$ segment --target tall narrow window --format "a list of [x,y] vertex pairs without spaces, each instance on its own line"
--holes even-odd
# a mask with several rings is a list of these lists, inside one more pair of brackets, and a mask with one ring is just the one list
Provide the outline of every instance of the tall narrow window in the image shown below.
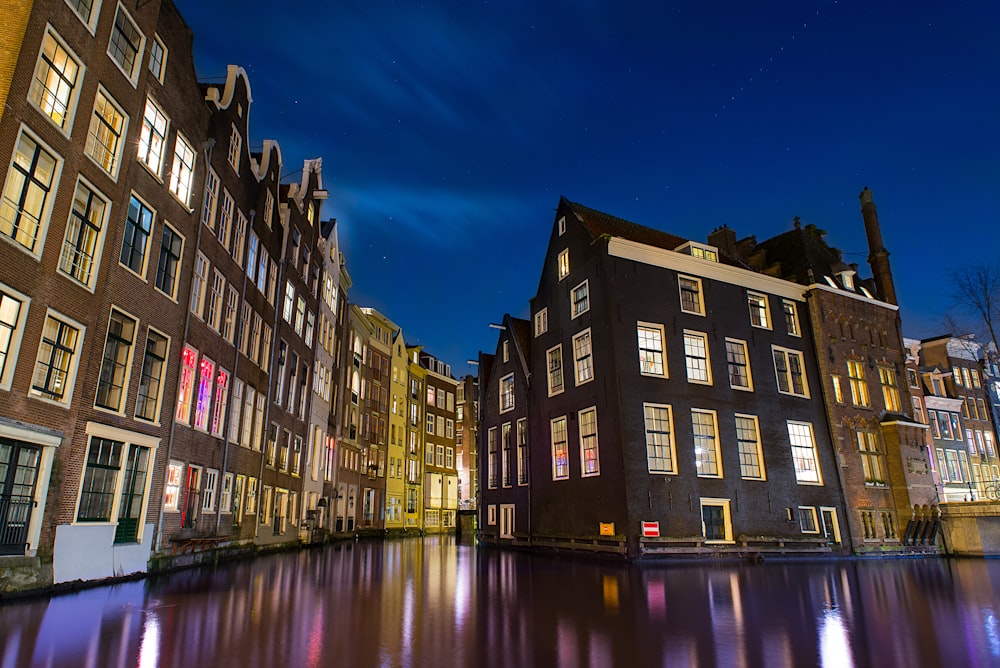
[[16,297],[6,292],[0,292],[0,387],[8,388],[15,364],[19,331],[23,328],[24,322],[23,296]]
[[550,420],[551,434],[552,464],[552,474],[554,480],[569,479],[568,452],[567,429],[566,416]]
[[794,336],[800,336],[801,334],[798,317],[797,307],[796,303],[788,300],[782,300],[782,310],[784,317],[787,334]]
[[758,420],[756,416],[736,414],[735,418],[737,439],[742,479],[748,479],[761,480],[765,479],[761,444],[760,440]]
[[789,421],[787,423],[792,458],[796,479],[799,484],[822,484],[822,479],[820,471],[812,425],[809,423]]
[[856,435],[858,447],[862,462],[866,485],[884,486],[886,482],[884,458],[879,451],[877,434],[869,431],[857,431]]
[[684,340],[685,361],[688,381],[703,384],[712,384],[712,380],[707,340],[707,335],[700,332],[685,331],[683,336]]
[[536,337],[547,332],[548,328],[547,308],[543,308],[534,314],[534,328]]
[[715,411],[692,409],[692,422],[696,468],[698,476],[709,477],[722,477],[722,465]]
[[93,436],[90,440],[76,520],[80,522],[109,522],[112,518],[114,496],[116,491],[118,474],[121,467],[121,456],[124,442]]
[[209,166],[206,181],[204,192],[204,198],[201,216],[201,222],[207,226],[210,230],[215,231],[216,217],[219,189],[219,178],[216,172]]
[[664,377],[667,375],[664,357],[663,334],[663,326],[646,323],[638,323],[637,328],[640,374]]
[[135,336],[136,321],[116,309],[112,308],[97,387],[95,405],[115,411],[119,411],[123,409],[124,391],[127,386],[129,368]]
[[673,434],[671,406],[667,405],[644,403],[643,407],[647,457],[647,465],[649,473],[666,473],[673,474],[677,473],[674,438]]
[[185,207],[189,206],[193,183],[196,155],[190,143],[178,132],[175,139],[174,156],[170,176],[169,189]]
[[211,424],[211,432],[213,436],[221,437],[224,428],[225,420],[225,415],[228,399],[229,377],[228,372],[220,367],[217,372]]
[[29,92],[28,99],[55,123],[58,128],[65,129],[69,127],[76,95],[79,71],[79,62],[55,36],[50,27],[45,34]]
[[191,287],[191,299],[190,310],[197,318],[202,318],[206,296],[209,271],[209,263],[207,257],[199,251],[196,258]]
[[242,136],[234,123],[231,128],[230,142],[228,148],[228,162],[238,175],[239,171],[242,143]]
[[182,237],[169,225],[163,224],[160,251],[155,282],[157,288],[171,298],[176,297],[178,278],[178,271],[181,262],[183,242]]
[[804,359],[801,352],[772,346],[772,350],[777,384],[780,393],[803,397],[808,397],[808,390],[804,373]]
[[215,366],[213,362],[206,358],[202,358],[199,367],[195,409],[194,428],[207,432],[209,421]]
[[211,284],[209,291],[205,321],[210,327],[216,331],[220,331],[223,308],[223,301],[226,284],[225,277],[217,267],[213,272]]
[[30,394],[60,402],[69,402],[75,364],[80,342],[80,330],[67,322],[50,314],[46,316],[31,385]]
[[578,412],[579,426],[580,450],[582,473],[583,477],[600,475],[599,447],[596,411],[595,406]]
[[154,422],[159,421],[159,407],[162,395],[161,386],[164,375],[167,355],[168,339],[151,329],[147,333],[146,343],[137,396],[135,414],[138,419]]
[[590,310],[589,301],[589,281],[586,280],[572,289],[571,307],[572,307],[571,317],[575,318],[582,314]]
[[730,384],[733,389],[749,390],[753,388],[746,341],[726,338],[725,342],[727,355],[727,366]]
[[865,377],[864,367],[862,361],[848,360],[847,362],[849,382],[851,391],[852,401],[856,406],[867,407],[871,406],[868,390],[868,386]]
[[0,233],[8,237],[32,253],[36,253],[36,245],[51,203],[50,199],[59,165],[58,160],[26,133],[22,132],[18,140],[7,176],[0,208]]
[[570,267],[569,262],[569,249],[565,249],[558,254],[558,277],[560,281],[569,274]]
[[185,346],[182,352],[177,404],[176,420],[184,424],[189,424],[191,408],[193,402],[195,383],[195,372],[198,356],[197,351],[190,346]]
[[114,21],[107,53],[119,67],[128,79],[134,83],[137,78],[139,64],[143,50],[145,38],[123,7],[119,5]]
[[700,279],[683,276],[679,276],[678,281],[680,300],[680,305],[683,312],[701,315],[705,314],[702,296],[702,287]]
[[168,119],[159,107],[151,98],[147,98],[138,145],[138,159],[149,168],[152,172],[158,176],[161,168],[168,125]]
[[233,258],[243,268],[244,262],[244,254],[246,243],[247,218],[242,211],[237,210],[236,220],[233,231],[232,245],[231,249]]
[[517,449],[518,485],[528,485],[528,452],[526,419],[522,418],[517,421],[516,431]]
[[892,368],[880,366],[878,367],[879,375],[886,411],[893,412],[899,412],[901,409],[901,404],[899,392],[897,385],[896,376],[895,372]]
[[770,329],[771,325],[767,296],[762,294],[754,293],[747,293],[747,298],[750,316],[750,322],[755,327]]
[[233,343],[235,340],[236,319],[239,301],[239,296],[235,286],[231,285],[228,288],[222,325],[222,335],[229,343]]
[[231,244],[231,239],[233,218],[235,207],[234,201],[227,188],[223,188],[221,204],[219,210],[217,232],[219,242],[228,250]]
[[[487,467],[488,465],[488,488],[493,489],[497,488],[497,472],[498,468],[497,451],[497,427],[491,427],[487,433],[488,455]],[[427,446],[429,450],[432,447],[429,443]],[[426,463],[433,463],[431,460]]]
[[77,184],[59,260],[59,270],[90,287],[96,275],[95,267],[96,255],[109,203],[80,179]]
[[150,50],[150,54],[148,66],[149,70],[160,83],[163,83],[165,71],[166,59],[167,54],[165,46],[158,36],[154,35],[152,44]]
[[591,381],[594,377],[594,370],[592,353],[591,334],[589,328],[573,337],[573,345],[575,365],[575,384],[578,385]]
[[560,344],[546,351],[547,369],[548,395],[551,396],[561,393],[564,388],[563,366],[562,355],[562,346]]
[[151,234],[153,222],[153,212],[133,194],[130,200],[120,256],[120,263],[141,276],[145,275],[146,260],[148,243]]
[[501,429],[500,448],[501,446],[501,475],[502,487],[509,487],[512,485],[511,466],[511,423],[507,422],[502,424]]
[[126,126],[124,113],[104,90],[99,88],[96,95],[94,108],[85,146],[85,153],[97,163],[104,170],[113,177],[117,175],[123,150]]

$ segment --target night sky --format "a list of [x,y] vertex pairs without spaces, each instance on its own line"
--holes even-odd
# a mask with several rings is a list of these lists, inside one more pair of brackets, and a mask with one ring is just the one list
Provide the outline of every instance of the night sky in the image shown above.
[[496,331],[487,327],[507,313],[527,318],[559,195],[635,222],[701,241],[721,223],[760,240],[790,229],[794,215],[829,232],[827,239],[870,276],[858,195],[865,185],[873,190],[901,304],[905,336],[926,337],[945,332],[941,315],[950,305],[949,273],[963,263],[993,260],[1000,238],[1000,3],[867,0],[743,2],[701,0],[652,2],[506,0],[414,2],[361,1],[241,2],[175,0],[193,31],[198,78],[222,83],[229,62],[247,70],[254,99],[250,114],[251,147],[270,137],[279,141],[290,180],[306,158],[323,157],[324,186],[331,192],[323,217],[336,217],[353,284],[350,301],[377,308],[401,326],[407,339],[452,364],[455,375],[475,371],[464,362],[496,347]]

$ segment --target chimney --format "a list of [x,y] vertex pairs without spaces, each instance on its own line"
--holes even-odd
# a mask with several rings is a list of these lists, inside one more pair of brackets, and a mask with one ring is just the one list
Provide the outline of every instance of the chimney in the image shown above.
[[893,305],[897,304],[897,300],[889,263],[889,252],[884,248],[876,210],[870,189],[866,186],[859,196],[869,249],[869,255],[868,262],[871,267],[875,284],[881,299]]
[[729,256],[735,258],[739,256],[736,250],[736,236],[735,231],[724,225],[717,228],[710,233],[707,240],[710,245],[714,246]]

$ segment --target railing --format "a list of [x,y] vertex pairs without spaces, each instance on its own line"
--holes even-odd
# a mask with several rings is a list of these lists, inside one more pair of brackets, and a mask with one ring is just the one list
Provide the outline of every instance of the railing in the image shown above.
[[27,542],[27,536],[31,510],[35,502],[31,495],[6,494],[0,494],[0,554],[18,554],[23,555]]

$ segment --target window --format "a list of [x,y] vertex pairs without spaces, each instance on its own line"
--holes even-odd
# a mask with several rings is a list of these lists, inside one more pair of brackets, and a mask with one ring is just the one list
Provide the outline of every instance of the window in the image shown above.
[[919,387],[918,377],[915,369],[907,367],[906,371],[909,387]]
[[712,384],[711,373],[707,341],[707,334],[685,330],[683,335],[687,378],[689,382],[704,384]]
[[749,363],[747,345],[745,341],[727,338],[725,341],[727,357],[727,366],[730,384],[732,389],[753,391],[752,377]]
[[568,456],[567,425],[566,417],[564,416],[550,420],[551,435],[552,469],[553,480],[569,479]]
[[163,83],[164,77],[167,52],[163,43],[158,36],[154,35],[153,42],[151,46],[148,66],[149,70],[160,83]]
[[893,412],[899,412],[901,409],[901,404],[899,392],[897,384],[895,371],[891,368],[878,366],[879,375],[886,411]]
[[69,5],[89,29],[93,32],[93,26],[96,21],[98,10],[100,6],[100,0],[96,0],[96,5],[94,0],[66,0]]
[[428,413],[426,417],[426,433],[433,435],[435,428],[435,418],[433,414]]
[[159,408],[162,397],[162,384],[168,351],[168,338],[149,328],[147,333],[146,342],[136,402],[135,418],[153,422],[159,422]]
[[565,217],[561,217],[558,222],[558,235],[561,236],[565,233],[566,229],[566,221]]
[[123,410],[124,391],[127,387],[133,347],[135,341],[136,321],[116,309],[112,309],[110,317],[97,387],[95,405],[117,412]]
[[219,242],[228,250],[231,243],[232,223],[235,206],[233,199],[227,188],[223,188],[222,203],[219,213],[217,232]]
[[793,336],[801,336],[801,332],[798,319],[797,307],[796,303],[786,300],[782,300],[782,307],[787,333]]
[[[91,436],[89,443],[86,463],[76,517],[77,522],[111,522],[114,516],[114,499],[121,481],[122,453],[126,446],[122,441]],[[130,460],[132,472],[138,475],[138,480],[124,481],[133,484],[138,483],[139,504],[145,491],[145,481],[148,463],[148,448],[132,447],[133,454],[142,455]],[[127,499],[122,497],[124,507],[127,503]]]
[[692,409],[692,418],[693,437],[697,475],[704,477],[722,477],[721,457],[715,411]]
[[573,288],[571,302],[571,317],[575,318],[589,310],[589,283],[586,279],[585,281]]
[[226,282],[224,276],[217,267],[213,272],[212,279],[207,302],[207,310],[205,320],[208,325],[217,332],[220,330],[223,306],[223,296],[226,286]]
[[726,499],[719,499],[701,498],[700,503],[702,518],[703,535],[707,542],[732,542],[732,532],[730,508],[730,501]]
[[705,315],[704,305],[702,295],[702,285],[700,279],[683,276],[678,276],[678,282],[680,297],[680,305],[683,312],[701,315]]
[[22,246],[30,253],[40,255],[41,249],[35,249],[39,238],[44,239],[44,228],[52,205],[51,196],[61,163],[34,139],[22,131],[15,148],[0,204],[0,233]]
[[49,27],[45,33],[27,99],[60,128],[67,132],[71,129],[73,108],[79,91],[77,85],[80,72],[80,65],[74,54],[68,50]]
[[542,308],[541,310],[535,313],[534,322],[535,335],[536,337],[547,332],[548,327],[547,308]]
[[800,484],[822,484],[822,479],[819,467],[812,425],[809,423],[788,421],[787,425],[796,480]]
[[977,406],[978,404],[979,419],[985,421],[990,419],[986,406],[984,398],[977,398],[976,400]]
[[231,134],[228,149],[228,162],[238,175],[239,171],[242,143],[242,135],[234,123],[231,128]]
[[505,339],[502,342],[502,359],[504,363],[509,362],[509,341]]
[[236,317],[239,300],[239,296],[235,286],[231,285],[228,288],[222,326],[222,335],[228,342],[233,343],[235,339],[235,329]]
[[[263,212],[265,223],[269,229],[272,227],[272,219],[274,207],[274,198],[270,190],[265,190],[265,203]],[[330,258],[336,261],[338,258]],[[335,310],[332,306],[331,310]]]
[[804,370],[804,358],[802,352],[772,346],[772,350],[778,389],[779,393],[803,397],[808,397],[808,390]]
[[748,292],[747,297],[751,324],[755,327],[770,329],[771,325],[769,311],[768,300],[766,295],[756,293]]
[[564,388],[563,372],[562,351],[561,343],[546,352],[547,368],[548,396],[552,396],[561,393]]
[[303,332],[303,328],[306,302],[303,297],[299,296],[296,303],[296,308],[294,328],[295,334],[301,336]]
[[798,506],[798,515],[800,526],[801,533],[815,534],[819,534],[820,532],[816,509],[816,507]]
[[248,220],[242,211],[237,210],[236,223],[233,230],[232,245],[232,255],[236,262],[242,267],[244,263],[244,254],[246,242],[246,233]]
[[143,116],[142,127],[140,133],[137,158],[158,177],[161,168],[165,142],[169,121],[163,112],[151,98],[147,98]]
[[195,371],[198,355],[197,350],[187,344],[182,351],[176,415],[176,420],[184,424],[189,424],[190,416],[190,411],[193,401],[195,382]]
[[863,468],[866,485],[884,486],[886,482],[884,458],[879,451],[878,444],[878,437],[876,433],[867,431],[856,431],[856,438]]
[[647,465],[649,473],[666,473],[673,474],[677,473],[675,447],[672,425],[672,408],[668,405],[644,403],[643,408],[646,439]]
[[59,270],[70,276],[86,286],[91,287],[96,276],[97,255],[107,214],[110,209],[109,203],[92,189],[83,180],[78,180],[59,260]]
[[595,406],[578,412],[581,463],[582,469],[581,475],[584,477],[600,475],[598,432]]
[[849,380],[853,405],[864,407],[870,407],[870,401],[867,383],[865,379],[864,367],[862,361],[848,360],[847,363]]
[[640,370],[640,374],[667,377],[664,355],[664,348],[663,344],[664,332],[662,325],[639,322],[637,326],[637,332]]
[[211,424],[211,432],[213,436],[222,437],[225,423],[225,414],[227,406],[228,398],[229,376],[228,372],[220,367],[217,372],[213,405]]
[[511,428],[511,423],[507,422],[502,424],[501,429],[500,445],[501,451],[501,481],[504,488],[510,487],[512,483],[512,479],[510,467],[511,457],[511,442],[510,438]]
[[134,86],[137,77],[139,63],[144,46],[144,37],[123,7],[119,5],[114,21],[108,48],[108,54]]
[[11,290],[0,284],[0,389],[9,389],[15,367],[19,345],[25,322],[27,309],[24,307],[27,301],[27,297]]
[[844,403],[844,399],[841,376],[836,374],[832,374],[831,379],[833,387],[835,403],[842,404]]
[[154,214],[149,208],[134,195],[131,195],[120,256],[120,263],[140,276],[144,276],[145,272],[148,240],[151,234]]
[[517,449],[518,485],[528,485],[528,455],[527,432],[526,419],[522,418],[517,421],[516,431]]
[[204,198],[201,217],[201,222],[207,226],[210,230],[215,231],[215,220],[219,188],[219,178],[216,172],[209,166],[206,181],[204,192]]
[[257,269],[258,257],[258,252],[260,248],[260,242],[256,233],[251,230],[249,234],[249,242],[247,252],[246,272],[252,284],[255,283],[255,277]]
[[169,189],[185,207],[189,207],[194,175],[196,154],[190,143],[178,132],[175,139],[174,156],[170,176]]
[[444,467],[445,463],[445,449],[443,445],[436,445],[436,466],[440,467]]
[[284,297],[283,313],[283,317],[285,321],[291,324],[293,321],[295,305],[295,287],[291,281],[287,281]]
[[178,278],[178,270],[181,263],[183,244],[183,238],[169,225],[164,224],[162,229],[161,244],[155,281],[156,288],[172,299],[176,297]]
[[757,416],[736,414],[735,419],[736,431],[741,473],[741,477],[745,479],[764,480],[765,478],[758,420]]
[[569,249],[565,249],[558,254],[558,277],[560,281],[569,274]]
[[35,396],[59,402],[69,403],[75,378],[76,368],[79,362],[78,354],[83,338],[83,327],[50,311],[46,316],[43,329],[29,394]]
[[126,131],[126,118],[124,113],[107,93],[100,86],[97,92],[84,152],[115,179],[120,165]]
[[215,366],[213,362],[207,358],[202,358],[199,365],[199,369],[195,407],[194,427],[199,430],[207,431],[209,421]]
[[575,384],[578,386],[594,379],[594,374],[591,339],[590,329],[587,329],[573,337],[573,343],[575,366]]
[[202,318],[204,308],[207,289],[209,270],[209,263],[207,257],[199,251],[196,257],[191,287],[191,299],[190,310],[197,318]]

